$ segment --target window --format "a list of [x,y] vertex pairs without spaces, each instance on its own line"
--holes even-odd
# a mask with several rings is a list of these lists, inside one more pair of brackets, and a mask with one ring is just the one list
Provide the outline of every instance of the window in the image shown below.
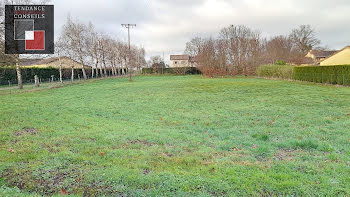
[[177,64],[179,62],[175,61],[174,64]]

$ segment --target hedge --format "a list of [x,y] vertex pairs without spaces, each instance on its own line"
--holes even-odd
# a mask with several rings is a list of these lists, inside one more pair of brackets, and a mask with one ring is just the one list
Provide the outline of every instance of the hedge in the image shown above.
[[281,65],[263,65],[259,67],[256,72],[259,77],[275,78],[288,79],[292,79],[293,77],[293,66]]
[[[31,82],[34,78],[36,74],[41,80],[45,81],[51,79],[52,74],[56,80],[57,79],[59,78],[59,69],[50,67],[48,68],[21,68],[22,81],[25,83],[27,82]],[[8,84],[8,80],[12,83],[17,83],[17,77],[16,68],[14,67],[0,67],[0,85],[3,85]],[[63,78],[66,79],[70,79],[71,77],[71,69],[62,69]],[[78,78],[78,76],[83,77],[82,70],[83,69],[74,69],[74,78]],[[88,76],[91,76],[91,69],[85,69]]]
[[318,83],[326,83],[333,84],[346,85],[350,85],[350,65],[339,65],[335,66],[298,66],[294,67],[294,80],[308,81]]
[[179,74],[179,71],[185,71],[184,75],[185,74],[192,75],[198,74],[202,74],[197,68],[193,67],[181,67],[177,68],[157,68],[155,73],[154,68],[143,68],[142,70],[142,74],[175,74]]

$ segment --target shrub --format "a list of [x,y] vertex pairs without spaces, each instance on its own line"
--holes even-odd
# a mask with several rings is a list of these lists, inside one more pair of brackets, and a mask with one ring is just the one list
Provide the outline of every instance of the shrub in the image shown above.
[[274,63],[277,65],[286,65],[286,61],[282,60],[278,60]]
[[142,68],[142,74],[150,74],[154,73],[154,72],[153,68]]
[[339,84],[340,85],[350,85],[350,65],[339,65],[337,66],[302,66],[294,67],[294,79],[297,80],[314,82],[319,83]]
[[292,79],[293,77],[293,66],[281,65],[263,65],[259,67],[256,72],[259,77],[275,78],[288,79]]
[[173,68],[174,73],[177,75],[185,75],[186,73],[190,68],[186,67],[177,67]]

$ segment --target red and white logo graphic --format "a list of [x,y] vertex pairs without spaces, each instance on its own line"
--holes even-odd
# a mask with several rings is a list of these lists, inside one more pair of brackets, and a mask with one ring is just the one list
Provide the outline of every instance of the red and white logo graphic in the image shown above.
[[14,25],[14,36],[15,40],[24,40],[25,44],[25,50],[45,50],[45,31],[43,30],[35,30],[34,25],[34,20],[27,20],[23,19],[21,20],[15,20]]
[[25,50],[45,50],[45,31],[40,30],[36,30],[34,31],[26,31],[25,34]]

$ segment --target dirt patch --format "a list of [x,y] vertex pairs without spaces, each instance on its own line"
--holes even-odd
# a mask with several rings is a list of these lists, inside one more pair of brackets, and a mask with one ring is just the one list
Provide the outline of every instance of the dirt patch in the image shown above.
[[281,150],[277,150],[279,151],[274,155],[277,160],[284,161],[295,161],[295,159],[296,155],[301,151],[290,149],[279,149]]
[[28,134],[29,135],[35,135],[39,133],[39,131],[37,129],[33,128],[23,128],[23,129],[19,131],[15,131],[13,134],[16,136],[20,136]]
[[0,177],[4,178],[7,186],[12,187],[16,187],[27,192],[34,192],[46,196],[50,196],[59,194],[63,195],[76,194],[83,194],[83,196],[124,196],[119,190],[121,188],[114,187],[109,182],[105,182],[97,179],[89,180],[86,179],[86,174],[89,173],[88,167],[74,164],[68,162],[65,162],[62,164],[49,165],[45,164],[37,168],[33,168],[33,163],[20,163],[18,166],[6,169],[0,173]]
[[143,172],[144,175],[148,175],[150,172],[150,170],[148,169],[144,169]]
[[59,143],[53,144],[47,143],[43,143],[42,142],[41,147],[47,150],[51,153],[55,153],[60,152],[60,145]]
[[137,140],[132,140],[130,141],[117,146],[114,146],[113,149],[130,149],[128,148],[135,149],[142,149],[146,147],[150,147],[154,145],[156,145],[156,143],[153,143],[146,140],[142,140],[136,139]]
[[129,144],[139,144],[149,146],[153,145],[154,144],[146,140],[137,140],[139,139],[131,141],[130,140]]
[[39,193],[43,195],[51,195],[59,193],[62,189],[69,188],[70,191],[75,190],[79,187],[82,182],[83,178],[83,171],[77,167],[74,167],[65,169],[64,167],[44,169],[45,168],[31,169],[30,168],[28,163],[22,163],[19,168],[11,168],[4,171],[1,176],[6,178],[7,184],[12,187],[15,186],[22,190]]
[[171,153],[166,153],[168,152],[162,154],[168,157],[172,157],[175,156]]

